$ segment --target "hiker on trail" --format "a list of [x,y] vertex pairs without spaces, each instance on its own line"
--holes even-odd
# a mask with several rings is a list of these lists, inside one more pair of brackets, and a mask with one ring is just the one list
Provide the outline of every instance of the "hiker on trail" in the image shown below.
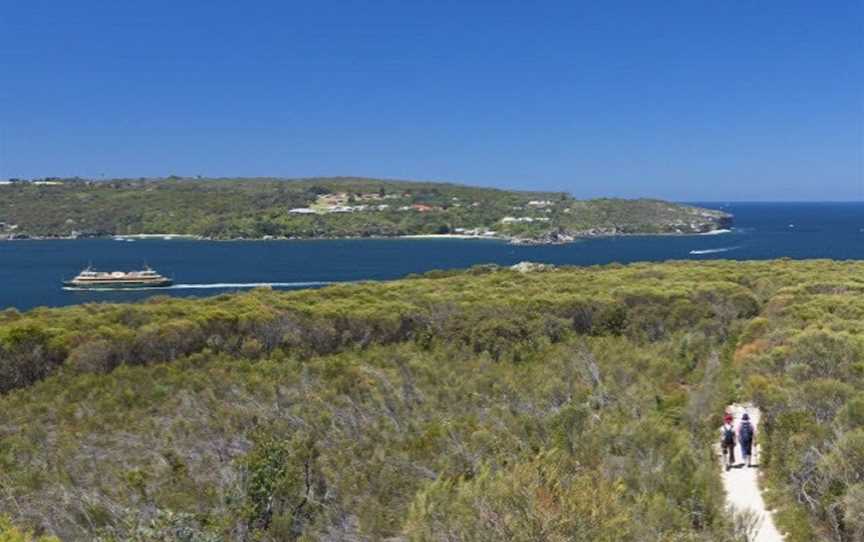
[[748,468],[752,466],[752,451],[755,439],[755,428],[750,419],[749,414],[745,413],[742,416],[742,420],[738,428],[738,438],[741,448],[741,452],[744,460],[746,460]]
[[724,458],[726,461],[726,471],[730,470],[735,461],[735,457],[734,453],[736,441],[736,435],[733,423],[734,419],[730,413],[726,413],[724,417],[724,424],[721,430],[721,446]]

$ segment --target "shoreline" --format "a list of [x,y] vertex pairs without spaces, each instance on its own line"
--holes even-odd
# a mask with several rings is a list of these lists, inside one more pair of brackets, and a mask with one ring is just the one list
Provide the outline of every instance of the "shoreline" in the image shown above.
[[607,233],[573,234],[571,239],[552,241],[538,239],[514,237],[503,235],[425,234],[332,237],[272,237],[220,239],[191,234],[166,233],[162,234],[135,234],[92,236],[59,236],[55,237],[33,236],[9,238],[0,238],[0,242],[31,241],[69,241],[92,240],[112,240],[120,242],[149,241],[147,240],[231,242],[310,241],[369,240],[455,240],[502,241],[521,246],[552,245],[570,244],[592,239],[619,237],[675,237],[708,236],[731,234],[734,230],[727,228],[719,228],[705,232]]
[[455,239],[478,240],[488,240],[507,241],[513,239],[510,237],[499,235],[478,235],[456,234],[411,234],[407,235],[403,235],[384,238],[407,239]]
[[196,240],[203,239],[202,236],[191,234],[126,234],[122,235],[117,235],[107,236],[104,238],[109,238],[116,240],[141,240],[154,239],[173,240],[178,239],[185,240],[183,239]]

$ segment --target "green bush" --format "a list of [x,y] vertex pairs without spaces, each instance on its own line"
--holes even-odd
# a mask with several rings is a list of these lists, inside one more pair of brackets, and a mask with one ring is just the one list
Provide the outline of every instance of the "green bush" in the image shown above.
[[299,292],[256,291],[195,300],[160,297],[136,304],[94,304],[0,316],[0,359],[7,378],[0,402],[0,511],[19,525],[72,540],[165,540],[176,534],[185,540],[454,539],[737,540],[741,533],[726,512],[713,450],[719,413],[731,397],[756,400],[765,414],[759,430],[765,481],[790,540],[828,539],[846,542],[860,536],[864,365],[862,264],[822,262],[717,262],[618,265],[520,273],[508,269],[456,272],[392,282],[344,285]]

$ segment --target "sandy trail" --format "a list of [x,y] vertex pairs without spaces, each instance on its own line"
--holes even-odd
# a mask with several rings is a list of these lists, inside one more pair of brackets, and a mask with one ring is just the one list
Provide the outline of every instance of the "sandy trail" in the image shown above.
[[[740,446],[736,444],[735,459],[737,465],[727,472],[725,468],[725,462],[721,462],[724,466],[722,478],[729,505],[735,513],[749,511],[757,516],[757,530],[753,542],[783,542],[783,537],[776,527],[771,513],[767,511],[758,486],[757,478],[758,468],[748,468],[742,460]],[[728,407],[728,411],[734,414],[735,418],[734,424],[736,429],[741,420],[741,416],[747,412],[756,429],[753,464],[757,465],[760,458],[759,438],[760,422],[760,409],[748,404],[743,405],[733,404]]]

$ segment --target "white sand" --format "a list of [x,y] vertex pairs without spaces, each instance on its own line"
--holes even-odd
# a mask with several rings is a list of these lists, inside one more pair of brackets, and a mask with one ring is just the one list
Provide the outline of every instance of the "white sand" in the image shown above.
[[494,236],[475,235],[457,234],[417,234],[415,235],[405,235],[399,236],[400,238],[411,239],[479,239],[500,240],[502,237]]
[[200,236],[188,234],[176,234],[167,233],[163,234],[140,234],[116,235],[112,237],[117,240],[134,240],[139,239],[143,240],[152,239],[162,239],[166,240],[181,239],[199,239]]
[[[748,468],[744,462],[741,453],[740,446],[736,444],[735,457],[736,463],[744,466],[725,471],[725,462],[721,461],[723,468],[723,474],[722,478],[730,508],[735,512],[743,512],[749,510],[757,516],[758,529],[753,542],[783,542],[783,537],[777,529],[770,512],[766,510],[765,504],[759,489],[757,478],[759,468]],[[743,414],[747,412],[756,430],[756,438],[754,442],[754,451],[753,464],[758,465],[760,456],[758,448],[761,413],[759,409],[749,404],[742,405],[735,404],[728,406],[728,411],[733,413],[735,417],[734,425],[737,428]]]

